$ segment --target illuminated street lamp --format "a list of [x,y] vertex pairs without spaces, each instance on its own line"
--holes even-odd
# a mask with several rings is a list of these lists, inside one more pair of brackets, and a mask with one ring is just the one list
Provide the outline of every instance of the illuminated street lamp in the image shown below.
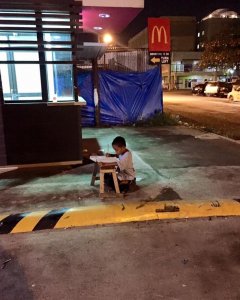
[[111,34],[107,33],[105,34],[104,34],[103,38],[103,42],[106,44],[111,44],[113,42],[113,38]]

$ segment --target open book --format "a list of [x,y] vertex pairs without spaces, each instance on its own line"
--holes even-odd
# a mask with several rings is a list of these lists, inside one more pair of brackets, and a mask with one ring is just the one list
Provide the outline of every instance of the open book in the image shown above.
[[118,159],[117,157],[113,157],[99,156],[90,156],[90,160],[91,160],[95,162],[108,163],[117,163]]

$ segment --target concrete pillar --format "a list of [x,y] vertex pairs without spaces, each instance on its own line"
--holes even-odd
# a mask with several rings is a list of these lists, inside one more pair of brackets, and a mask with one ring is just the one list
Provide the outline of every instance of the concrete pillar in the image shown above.
[[168,67],[168,89],[171,90],[171,64],[169,64]]

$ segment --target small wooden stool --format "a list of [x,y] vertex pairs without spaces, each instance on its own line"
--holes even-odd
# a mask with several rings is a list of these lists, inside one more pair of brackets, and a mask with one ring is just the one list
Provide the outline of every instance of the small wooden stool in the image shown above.
[[[113,196],[112,194],[108,193],[105,193],[104,184],[104,175],[107,174],[112,174],[116,194],[114,196],[117,197],[123,197],[123,194],[120,193],[119,185],[118,183],[117,176],[116,172],[115,165],[112,164],[106,165],[99,167],[98,163],[95,163],[92,177],[91,184],[93,187],[95,183],[95,181],[100,179],[100,197],[104,198],[105,197]],[[100,174],[100,176],[97,175],[98,171]]]

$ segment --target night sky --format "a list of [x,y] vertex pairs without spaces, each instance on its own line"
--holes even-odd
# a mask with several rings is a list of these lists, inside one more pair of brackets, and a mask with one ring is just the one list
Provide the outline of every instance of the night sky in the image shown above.
[[127,42],[126,41],[147,26],[147,17],[173,16],[196,16],[200,20],[209,14],[213,11],[220,8],[228,8],[237,12],[240,14],[240,0],[145,0],[145,8],[133,22],[123,31],[122,36],[123,41]]

